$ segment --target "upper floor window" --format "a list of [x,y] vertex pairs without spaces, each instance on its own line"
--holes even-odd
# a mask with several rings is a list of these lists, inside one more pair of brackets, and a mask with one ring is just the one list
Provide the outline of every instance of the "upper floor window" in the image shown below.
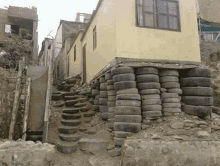
[[179,8],[179,4],[178,0],[136,0],[137,8],[137,25],[143,27],[147,27],[161,29],[173,30],[180,31],[180,21]]
[[97,46],[97,37],[96,26],[93,30],[93,51]]
[[76,61],[76,44],[74,47],[74,61]]
[[16,25],[5,24],[5,33],[8,33],[19,34],[19,27],[20,26]]

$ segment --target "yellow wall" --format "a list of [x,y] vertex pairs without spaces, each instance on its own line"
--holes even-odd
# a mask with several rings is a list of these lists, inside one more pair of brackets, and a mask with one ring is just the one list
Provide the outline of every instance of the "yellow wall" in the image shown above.
[[[111,61],[115,58],[116,53],[116,49],[115,22],[115,5],[118,0],[104,0],[99,9],[89,28],[85,37],[82,42],[82,49],[85,43],[87,46],[86,64],[87,70],[87,82],[88,82],[102,69]],[[93,52],[93,29],[96,25],[97,33],[97,46],[95,50]]]
[[190,61],[195,61],[200,62],[200,56],[199,41],[197,21],[196,6],[196,0],[179,0],[180,8],[181,33],[179,32],[164,30],[145,28],[136,27],[136,13],[135,0],[126,0],[126,3],[118,0],[116,6],[116,35],[117,57],[136,58],[173,60]]
[[[82,72],[82,68],[81,64],[82,62],[81,49],[82,51],[81,46],[81,41],[80,41],[82,34],[82,32],[80,32],[74,43],[71,48],[68,54],[69,58],[69,77],[71,77],[81,73]],[[74,48],[76,45],[76,60],[74,63]]]

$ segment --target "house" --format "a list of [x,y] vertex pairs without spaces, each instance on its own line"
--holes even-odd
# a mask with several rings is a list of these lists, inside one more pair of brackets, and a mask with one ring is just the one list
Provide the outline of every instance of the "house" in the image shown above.
[[69,52],[70,61],[69,64],[69,69],[71,74],[76,74],[83,73],[83,83],[90,82],[107,68],[117,62],[132,62],[136,61],[143,62],[155,61],[159,62],[164,61],[187,61],[192,63],[201,61],[200,54],[198,29],[197,20],[197,11],[196,0],[150,0],[146,1],[140,0],[127,0],[126,3],[124,1],[112,0],[99,0],[95,11],[92,16],[89,23],[84,32],[79,32]]
[[54,39],[49,38],[45,38],[43,42],[42,43],[41,51],[40,52],[38,58],[38,65],[42,66],[49,67],[49,57],[53,54],[53,50],[52,47],[54,43],[53,44],[54,40]]
[[198,21],[199,25],[200,35],[201,42],[220,42],[220,16],[219,11],[220,5],[220,1],[216,0],[209,1],[199,0],[198,1],[198,5],[199,9],[198,14]]
[[9,33],[13,33],[13,34],[22,36],[22,32],[21,29],[24,29],[29,30],[32,36],[32,39],[26,39],[29,40],[29,43],[33,43],[33,50],[31,54],[32,54],[33,62],[35,64],[37,64],[38,56],[38,31],[37,33],[38,21],[37,8],[34,7],[30,8],[26,8],[13,6],[9,6],[8,9],[0,9],[0,47],[4,47],[2,45],[3,41],[7,39],[7,34]]

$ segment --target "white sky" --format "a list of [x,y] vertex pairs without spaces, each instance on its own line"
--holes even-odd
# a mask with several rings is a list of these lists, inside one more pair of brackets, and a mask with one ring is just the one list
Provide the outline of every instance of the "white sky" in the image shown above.
[[38,38],[39,52],[41,48],[41,44],[44,39],[50,32],[51,30],[51,36],[55,37],[57,29],[59,25],[60,19],[61,19],[69,21],[75,21],[76,15],[77,12],[84,13],[88,13],[92,14],[93,10],[95,10],[98,0],[1,0],[0,7],[0,8],[4,8],[4,6],[10,6],[29,7],[33,6],[37,7],[38,17],[39,20],[38,25]]

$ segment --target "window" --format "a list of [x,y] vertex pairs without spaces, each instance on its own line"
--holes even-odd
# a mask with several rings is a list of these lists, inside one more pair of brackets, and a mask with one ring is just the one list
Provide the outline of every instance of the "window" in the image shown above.
[[5,33],[8,33],[19,34],[19,27],[20,26],[16,25],[5,24]]
[[178,31],[180,30],[180,25],[179,6],[179,2],[176,0],[136,0],[137,8],[137,25],[141,27],[145,27],[161,29],[175,30]]
[[74,61],[76,61],[76,44],[74,47]]
[[96,26],[93,30],[93,51],[97,46],[97,37]]

